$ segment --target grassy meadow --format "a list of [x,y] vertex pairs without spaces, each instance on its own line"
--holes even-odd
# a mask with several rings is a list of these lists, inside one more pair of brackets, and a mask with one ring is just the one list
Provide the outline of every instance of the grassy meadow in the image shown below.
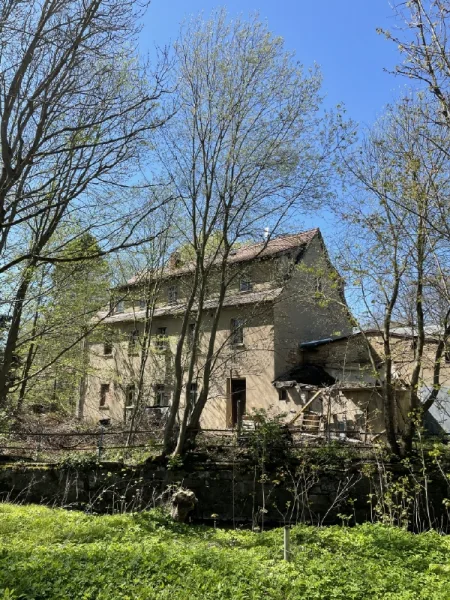
[[448,600],[450,596],[450,538],[434,532],[415,535],[400,529],[368,524],[350,528],[334,526],[320,529],[307,526],[296,526],[291,530],[292,562],[283,562],[283,529],[259,533],[174,524],[159,511],[113,516],[96,516],[43,507],[0,504],[0,600],[76,600],[157,600],[284,600],[419,599]]

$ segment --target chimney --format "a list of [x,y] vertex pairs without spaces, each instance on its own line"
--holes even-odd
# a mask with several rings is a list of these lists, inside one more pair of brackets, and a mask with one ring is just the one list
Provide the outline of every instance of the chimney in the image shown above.
[[265,227],[264,230],[264,240],[267,241],[269,239],[270,231],[269,227]]
[[169,269],[172,270],[178,269],[181,265],[181,257],[180,252],[176,251],[175,251],[170,255],[169,259],[168,264]]

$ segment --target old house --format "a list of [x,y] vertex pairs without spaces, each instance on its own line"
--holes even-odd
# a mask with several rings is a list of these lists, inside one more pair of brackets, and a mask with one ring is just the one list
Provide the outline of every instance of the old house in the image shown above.
[[[332,433],[345,432],[356,437],[362,433],[365,439],[384,434],[384,421],[382,397],[369,353],[369,345],[379,376],[383,376],[384,353],[382,336],[379,330],[372,329],[339,336],[300,342],[300,357],[299,364],[274,382],[279,387],[290,386],[297,387],[298,393],[307,386],[309,374],[322,371],[321,381],[316,380],[314,387],[309,386],[310,396],[321,387],[325,389],[311,406],[315,413],[322,415]],[[410,327],[393,327],[390,333],[391,356],[393,360],[395,381],[395,397],[397,409],[397,427],[400,432],[410,409],[410,393],[408,381],[414,365],[418,334]],[[441,362],[440,379],[440,390],[436,401],[426,417],[426,423],[431,433],[450,432],[450,352],[444,352]],[[433,388],[433,372],[436,348],[441,336],[438,327],[427,327],[420,376],[420,391],[424,400]]]
[[[216,342],[216,357],[208,400],[202,416],[202,427],[210,429],[223,429],[235,426],[240,414],[259,408],[295,415],[306,399],[293,388],[273,385],[277,378],[299,362],[301,354],[299,344],[318,339],[339,337],[350,334],[352,330],[343,292],[343,283],[330,262],[320,231],[315,229],[296,234],[279,236],[264,242],[244,246],[235,250],[228,259],[227,268],[232,275],[221,314]],[[79,415],[85,419],[96,420],[107,416],[114,422],[126,421],[134,409],[134,398],[142,357],[140,342],[149,313],[143,294],[147,281],[142,274],[133,278],[121,289],[113,310],[98,315],[110,332],[110,339],[105,342],[91,342],[89,346],[90,373],[80,398]],[[176,253],[171,258],[158,278],[155,301],[151,314],[149,355],[143,372],[145,408],[149,413],[162,412],[170,404],[173,387],[173,358],[186,305],[186,296],[192,282],[192,269],[189,263],[182,263]],[[208,341],[210,313],[217,305],[217,282],[212,274],[203,308],[203,322],[199,346],[197,372],[200,380],[202,370],[202,357]],[[188,393],[198,394],[196,379]],[[190,328],[194,327],[197,313],[193,310]],[[184,352],[189,353],[189,338]]]

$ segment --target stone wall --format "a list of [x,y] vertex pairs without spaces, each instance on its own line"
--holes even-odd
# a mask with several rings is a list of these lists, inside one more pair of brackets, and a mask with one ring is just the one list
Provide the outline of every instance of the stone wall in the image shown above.
[[[167,502],[175,488],[181,486],[194,492],[198,500],[192,516],[193,521],[206,523],[216,521],[226,524],[260,526],[264,524],[278,525],[287,522],[304,522],[318,524],[341,523],[343,516],[351,523],[374,519],[377,500],[376,483],[379,478],[375,465],[346,460],[345,465],[327,465],[311,469],[300,461],[279,467],[269,468],[262,473],[260,468],[247,462],[226,462],[213,464],[203,461],[194,461],[186,467],[170,469],[161,464],[155,463],[139,467],[127,467],[118,463],[49,465],[37,464],[0,464],[0,498],[4,501],[39,503],[97,513],[135,511],[158,506]],[[436,478],[428,490],[432,518],[437,524],[445,516],[443,500],[449,495],[446,484]],[[420,519],[425,519],[426,510],[421,506],[422,496],[417,496],[412,504],[421,514]],[[401,481],[405,475],[404,468],[391,467],[392,478]],[[404,499],[400,491],[393,499],[400,507]]]

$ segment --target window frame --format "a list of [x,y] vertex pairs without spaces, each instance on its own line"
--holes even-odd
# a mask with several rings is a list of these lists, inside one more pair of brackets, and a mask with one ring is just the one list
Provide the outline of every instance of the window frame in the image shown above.
[[116,301],[114,308],[114,313],[117,314],[121,314],[125,312],[125,304],[123,299]]
[[[136,391],[136,387],[134,383],[131,383],[126,385],[125,392],[125,408],[135,407],[134,406],[135,397]],[[130,397],[132,401],[130,405],[129,401]]]
[[157,383],[154,387],[155,401],[154,406],[159,407],[167,407],[169,404],[169,395],[166,384],[162,383]]
[[138,344],[139,338],[139,332],[136,328],[130,332],[128,339],[128,348],[127,352],[129,356],[135,356],[139,354]]
[[174,305],[178,303],[178,286],[176,284],[168,286],[167,291],[167,303],[170,305]]
[[159,351],[165,351],[168,347],[167,331],[167,327],[158,327],[156,331],[155,348]]
[[248,277],[244,278],[243,276],[239,281],[239,292],[242,293],[251,292],[253,289],[253,284],[252,280]]
[[191,382],[189,392],[189,400],[192,406],[195,404],[198,398],[198,383],[196,382]]
[[235,317],[230,320],[230,342],[233,347],[238,347],[244,345],[244,319],[240,317]]

